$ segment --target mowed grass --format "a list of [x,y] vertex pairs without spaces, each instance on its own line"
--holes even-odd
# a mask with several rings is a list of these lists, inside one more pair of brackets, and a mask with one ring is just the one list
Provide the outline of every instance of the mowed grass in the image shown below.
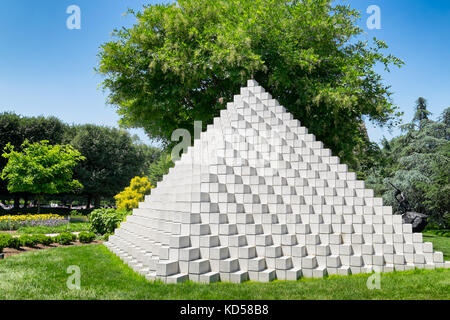
[[[88,246],[64,247],[25,253],[0,261],[0,299],[148,299],[161,299],[214,300],[229,299],[236,300],[247,299],[251,300],[260,299],[446,299],[450,299],[450,270],[446,269],[397,272],[381,275],[381,290],[369,290],[366,285],[369,275],[357,275],[345,277],[332,276],[327,279],[302,279],[296,282],[276,281],[269,283],[261,283],[247,282],[242,284],[218,283],[208,285],[189,282],[176,285],[167,285],[160,282],[150,282],[133,271],[103,245],[86,245]],[[81,290],[69,290],[66,284],[69,276],[67,268],[74,265],[79,266],[81,273]]]
[[439,251],[443,252],[445,261],[450,261],[450,238],[431,234],[427,233],[423,233],[423,241],[426,242],[432,242],[433,244],[433,248],[435,251]]

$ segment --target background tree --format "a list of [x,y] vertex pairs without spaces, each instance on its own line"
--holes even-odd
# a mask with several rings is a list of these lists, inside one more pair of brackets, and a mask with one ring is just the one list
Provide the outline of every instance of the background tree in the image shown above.
[[153,186],[156,186],[158,182],[162,180],[164,175],[168,173],[169,169],[174,166],[174,164],[171,159],[171,154],[169,153],[163,153],[158,161],[154,162],[149,168],[149,171],[148,176],[150,181]]
[[8,160],[7,164],[3,169],[1,178],[8,181],[8,190],[13,193],[18,192],[27,192],[37,195],[38,203],[38,214],[40,211],[40,201],[44,194],[57,194],[63,192],[68,192],[83,188],[80,182],[72,178],[73,174],[72,169],[76,166],[78,162],[86,159],[75,149],[69,145],[49,145],[47,141],[36,142],[31,144],[26,140],[22,145],[22,151],[15,151],[13,146],[8,143],[2,156]]
[[[0,113],[0,147],[2,151],[8,143],[17,148],[19,148],[26,139],[31,143],[46,140],[53,145],[62,143],[64,134],[68,126],[58,119],[54,117],[45,117],[41,116],[37,117],[23,117],[11,112]],[[17,209],[19,205],[19,198],[23,197],[25,201],[25,206],[27,205],[29,193],[14,193],[14,205]],[[6,181],[0,180],[0,195],[4,200],[9,198]],[[7,159],[0,157],[0,172],[6,165]]]
[[[22,136],[20,130],[20,124],[21,118],[19,115],[12,113],[6,112],[0,114],[0,147],[3,151],[8,143],[14,146],[19,147],[23,142]],[[8,190],[7,189],[7,182],[1,179],[0,180],[0,195],[2,196],[2,200],[5,199],[10,199]],[[4,157],[0,157],[0,171],[6,166],[8,160]],[[17,193],[14,198],[14,207],[19,207],[19,196]]]
[[[397,203],[394,197],[394,190],[387,182],[391,182],[405,193],[413,210],[424,213],[430,216],[434,226],[442,228],[450,228],[450,217],[449,213],[450,201],[448,196],[450,189],[450,136],[450,124],[443,121],[450,110],[447,108],[437,122],[425,118],[420,121],[420,126],[410,125],[416,123],[416,116],[403,133],[390,141],[384,140],[379,163],[367,172],[368,177],[366,182],[367,186],[374,189],[376,194],[383,197],[387,204],[397,209]],[[426,108],[424,114],[429,114]]]
[[432,113],[427,110],[427,101],[425,98],[421,97],[420,96],[416,102],[416,111],[413,120],[413,122],[416,122],[420,124],[421,121],[423,120],[427,120],[429,115]]
[[67,136],[68,142],[81,152],[87,159],[75,168],[75,177],[80,180],[84,187],[83,192],[88,198],[88,208],[93,200],[95,207],[99,207],[101,198],[106,196],[111,198],[125,188],[133,177],[141,174],[145,162],[143,148],[133,144],[132,138],[128,132],[119,129],[92,125],[74,126]]
[[380,63],[388,70],[391,65],[401,66],[402,62],[394,56],[381,53],[388,45],[374,38],[373,44],[355,40],[364,31],[355,24],[360,14],[348,6],[332,5],[330,0],[306,0],[302,1],[270,0],[181,0],[174,4],[146,6],[141,12],[134,13],[137,19],[135,26],[114,31],[115,39],[101,46],[98,72],[105,76],[103,87],[109,91],[109,103],[117,106],[122,126],[144,128],[151,138],[159,139],[165,146],[169,145],[172,132],[179,127],[193,131],[194,120],[202,121],[205,128],[250,78],[254,78],[287,108],[304,125],[347,163],[355,165],[356,147],[364,148],[368,141],[360,129],[363,117],[379,125],[392,125],[399,114],[391,101],[389,88],[374,70],[375,64]]

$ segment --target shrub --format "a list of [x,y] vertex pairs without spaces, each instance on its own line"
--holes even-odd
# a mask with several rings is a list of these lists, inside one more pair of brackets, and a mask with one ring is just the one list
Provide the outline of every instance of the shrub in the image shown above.
[[115,196],[117,208],[119,209],[131,210],[138,207],[139,202],[144,201],[145,195],[149,195],[153,187],[147,177],[139,178],[141,177],[135,177],[130,181],[130,186],[125,188],[125,190]]
[[125,210],[103,209],[96,209],[90,214],[89,218],[91,223],[90,228],[91,231],[97,234],[103,235],[107,233],[113,233],[114,231],[124,219],[130,212]]
[[69,245],[73,243],[76,239],[76,236],[70,233],[62,233],[58,235],[55,240],[56,240],[56,242],[62,245]]
[[108,241],[110,236],[113,235],[111,233],[107,233],[103,235],[103,239],[104,241]]
[[49,236],[38,234],[40,235],[34,235],[32,236],[35,240],[37,244],[41,244],[47,246],[51,245],[53,242],[53,238]]
[[7,244],[10,240],[13,237],[9,234],[0,234],[0,242],[3,242]]
[[11,238],[8,243],[7,247],[10,248],[15,249],[19,249],[21,246],[20,238],[16,237],[11,237]]
[[95,240],[96,235],[92,232],[81,232],[78,236],[78,240],[82,243],[90,243],[94,240]]
[[7,247],[8,247],[9,242],[12,237],[10,235],[4,234],[0,234],[0,253],[3,253],[3,249]]
[[38,243],[37,239],[35,237],[28,235],[22,235],[20,238],[20,240],[21,246],[28,247],[35,247]]
[[16,237],[12,237],[11,235],[7,234],[0,234],[0,242],[4,244],[4,248],[8,248],[19,249],[21,245],[20,239]]

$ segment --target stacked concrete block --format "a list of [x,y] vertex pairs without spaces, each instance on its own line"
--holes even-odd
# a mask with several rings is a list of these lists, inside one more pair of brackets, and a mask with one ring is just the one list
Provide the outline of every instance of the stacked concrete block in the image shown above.
[[431,243],[424,243],[421,234],[412,232],[411,225],[403,224],[400,216],[393,215],[391,207],[384,206],[381,198],[374,197],[373,190],[366,189],[364,182],[357,180],[355,174],[326,148],[282,106],[254,81],[250,80],[247,85],[208,127],[149,195],[110,238],[105,245],[132,268],[150,280],[161,280],[167,283],[177,283],[189,280],[204,283],[219,281],[239,283],[248,280],[266,282],[274,280],[296,280],[302,277],[323,277],[328,274],[344,275],[361,273],[399,271],[421,268],[449,268],[450,262],[444,262],[442,252],[434,252]]

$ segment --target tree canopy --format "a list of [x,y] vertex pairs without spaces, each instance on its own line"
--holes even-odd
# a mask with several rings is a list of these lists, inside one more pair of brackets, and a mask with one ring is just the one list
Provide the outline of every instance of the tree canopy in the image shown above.
[[332,4],[331,0],[307,0],[301,1],[267,0],[181,0],[174,4],[145,6],[141,12],[129,11],[137,17],[137,23],[132,27],[115,30],[113,40],[102,45],[98,72],[104,76],[103,88],[109,91],[109,103],[117,106],[122,125],[129,127],[143,127],[151,137],[169,146],[172,132],[181,127],[193,131],[194,121],[202,121],[205,128],[251,77],[262,85],[337,155],[350,163],[355,157],[355,147],[363,148],[367,140],[360,127],[364,117],[380,125],[392,125],[399,114],[392,102],[389,87],[373,69],[379,62],[388,70],[391,65],[401,66],[402,61],[391,55],[382,54],[387,44],[374,38],[373,43],[357,40],[363,31],[355,24],[360,14],[348,6]]
[[8,190],[13,193],[20,192],[27,192],[41,196],[44,194],[56,194],[66,192],[71,192],[82,188],[82,184],[77,180],[73,179],[73,169],[79,161],[86,160],[76,149],[69,145],[49,145],[47,140],[30,144],[27,139],[22,145],[22,151],[16,151],[11,144],[7,144],[5,151],[2,156],[8,160],[7,164],[3,169],[1,178],[8,181]]
[[68,142],[80,151],[87,159],[75,168],[75,175],[84,186],[83,193],[93,198],[98,206],[101,197],[112,197],[124,189],[132,178],[142,173],[145,161],[144,154],[141,147],[134,146],[132,137],[126,131],[114,128],[104,127],[92,125],[82,125],[73,128],[73,132],[69,134]]
[[[68,126],[58,119],[54,117],[45,117],[41,116],[37,117],[24,117],[11,112],[4,112],[0,114],[0,150],[4,150],[4,149],[8,143],[17,148],[18,148],[27,140],[31,143],[47,140],[51,144],[62,144],[64,134]],[[3,194],[7,192],[6,182],[0,179],[0,194]],[[7,160],[6,158],[0,157],[0,171],[6,166]]]
[[[62,193],[45,197],[49,200],[61,201],[65,203],[90,201],[95,200],[98,205],[100,200],[105,197],[112,203],[114,195],[121,191],[129,182],[131,178],[137,175],[144,176],[149,175],[150,165],[160,157],[161,150],[142,143],[137,136],[132,136],[124,130],[115,129],[94,125],[69,125],[54,117],[28,117],[9,112],[0,113],[0,150],[4,149],[8,143],[19,151],[25,139],[32,143],[47,140],[49,145],[56,145],[67,144],[75,146],[82,155],[87,157],[86,161],[80,161],[74,170],[74,177],[85,187],[80,194]],[[14,206],[18,209],[20,197],[24,199],[26,205],[33,197],[30,192],[9,192],[7,188],[7,181],[0,179],[0,195],[1,199],[9,200],[14,197]],[[8,159],[0,157],[0,174],[7,163]]]
[[[387,182],[391,182],[405,193],[413,210],[427,214],[439,227],[450,228],[450,199],[449,195],[450,191],[450,123],[444,121],[450,111],[448,107],[437,121],[433,121],[425,117],[416,125],[418,120],[416,115],[411,123],[405,126],[403,134],[389,141],[385,140],[376,166],[371,169],[367,179],[367,185],[375,190],[378,195],[382,195],[388,205],[392,205],[396,209],[398,204],[394,198],[394,190]],[[417,104],[416,110],[421,110],[426,116],[430,114],[425,106]]]

